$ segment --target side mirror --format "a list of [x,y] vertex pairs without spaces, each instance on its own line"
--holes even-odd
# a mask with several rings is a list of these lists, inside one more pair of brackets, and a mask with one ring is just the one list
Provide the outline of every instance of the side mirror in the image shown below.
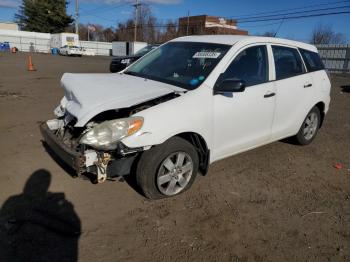
[[231,79],[226,79],[219,84],[216,84],[214,87],[214,95],[218,94],[229,93],[238,92],[242,92],[245,90],[246,84],[244,80],[242,80],[233,78]]

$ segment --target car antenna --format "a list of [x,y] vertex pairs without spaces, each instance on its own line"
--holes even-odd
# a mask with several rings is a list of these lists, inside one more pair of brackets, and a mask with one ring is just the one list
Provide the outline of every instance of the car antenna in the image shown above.
[[276,37],[281,27],[285,20],[285,15],[282,19],[280,24],[279,25],[279,26],[276,31],[274,35],[274,37]]

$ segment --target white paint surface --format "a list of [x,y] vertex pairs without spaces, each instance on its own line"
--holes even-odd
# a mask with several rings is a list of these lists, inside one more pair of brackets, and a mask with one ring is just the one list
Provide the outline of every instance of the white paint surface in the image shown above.
[[[270,44],[276,44],[289,47],[298,47],[316,52],[317,50],[314,46],[293,41],[273,38],[241,36],[193,36],[176,39],[172,41],[210,42],[233,45],[232,47],[204,82],[196,89],[185,93],[179,97],[146,109],[135,114],[144,118],[143,127],[137,133],[122,140],[127,147],[145,147],[160,144],[175,135],[186,132],[193,132],[202,136],[206,142],[211,152],[210,160],[211,162],[296,134],[309,110],[319,102],[324,102],[326,114],[330,100],[330,81],[324,71],[312,72],[282,80],[275,81],[275,67]],[[62,84],[65,90],[65,97],[62,102],[69,112],[78,118],[77,126],[83,126],[94,116],[104,111],[129,107],[175,91],[184,91],[180,88],[166,84],[133,76],[121,74],[65,74],[62,79]],[[233,96],[213,95],[213,87],[220,74],[224,72],[236,56],[247,48],[255,45],[266,45],[268,50],[269,64],[269,82],[249,87],[244,92],[231,94]],[[263,96],[272,92],[277,94],[267,99]],[[311,88],[303,88],[308,83],[313,83]]]

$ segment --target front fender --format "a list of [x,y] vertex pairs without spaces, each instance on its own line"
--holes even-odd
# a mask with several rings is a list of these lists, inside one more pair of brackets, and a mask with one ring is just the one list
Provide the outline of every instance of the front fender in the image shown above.
[[122,140],[125,145],[132,148],[135,147],[144,147],[151,146],[163,143],[168,139],[178,134],[190,132],[200,134],[206,142],[210,149],[212,142],[212,90],[206,86],[202,86],[196,90],[190,91],[183,95],[177,98],[144,110],[134,115],[144,117],[144,124],[140,131],[133,135]]

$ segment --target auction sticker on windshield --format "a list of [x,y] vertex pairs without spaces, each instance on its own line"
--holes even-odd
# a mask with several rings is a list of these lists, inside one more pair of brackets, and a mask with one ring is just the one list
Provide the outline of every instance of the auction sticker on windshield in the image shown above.
[[207,58],[216,59],[222,54],[219,52],[196,52],[198,53],[194,54],[193,58]]

